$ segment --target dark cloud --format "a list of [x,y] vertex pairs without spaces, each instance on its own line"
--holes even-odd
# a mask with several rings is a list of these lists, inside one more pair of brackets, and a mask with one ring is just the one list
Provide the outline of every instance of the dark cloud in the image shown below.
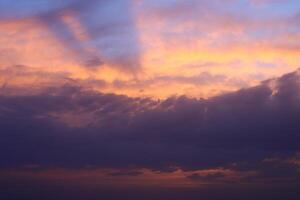
[[241,90],[237,92],[219,96],[206,100],[201,100],[184,97],[172,97],[162,101],[157,101],[145,98],[132,98],[111,94],[104,94],[93,92],[77,86],[67,85],[59,88],[55,87],[48,88],[37,94],[27,95],[1,95],[0,100],[0,121],[1,129],[0,154],[2,158],[0,164],[2,168],[17,167],[33,164],[44,166],[52,166],[76,168],[88,165],[102,167],[146,167],[154,170],[169,171],[175,166],[187,170],[214,168],[218,167],[233,168],[240,170],[264,170],[260,163],[265,159],[275,157],[288,158],[299,152],[300,132],[299,119],[300,115],[299,94],[299,78],[297,73],[291,73],[273,81],[277,84],[276,92],[269,88],[270,80],[256,87]]

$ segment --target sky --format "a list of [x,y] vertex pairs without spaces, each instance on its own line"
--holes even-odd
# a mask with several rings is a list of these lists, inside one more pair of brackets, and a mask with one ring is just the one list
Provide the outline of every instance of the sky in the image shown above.
[[0,198],[16,200],[55,199],[133,199],[202,199],[206,200],[249,199],[267,200],[272,199],[299,199],[300,173],[300,4],[297,0],[63,0],[0,0]]

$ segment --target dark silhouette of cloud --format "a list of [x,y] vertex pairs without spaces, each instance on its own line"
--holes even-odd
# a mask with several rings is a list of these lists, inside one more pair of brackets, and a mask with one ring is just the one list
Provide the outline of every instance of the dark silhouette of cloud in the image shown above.
[[[277,79],[265,81],[261,85],[208,99],[199,99],[184,97],[171,97],[165,100],[154,100],[146,98],[134,98],[112,94],[103,94],[88,90],[80,86],[66,85],[59,87],[48,87],[38,93],[11,95],[2,94],[0,98],[0,125],[1,129],[0,152],[0,168],[5,169],[20,168],[30,165],[40,166],[44,168],[53,167],[71,168],[81,169],[88,165],[97,168],[103,168],[110,167],[118,169],[130,168],[130,171],[121,171],[111,176],[139,176],[139,169],[145,168],[163,172],[173,172],[179,168],[185,171],[220,168],[241,172],[255,171],[256,175],[249,175],[239,181],[247,183],[290,184],[299,184],[299,156],[300,128],[299,123],[300,111],[299,74],[295,72],[283,76]],[[207,181],[222,180],[226,181],[226,176],[221,173],[205,175],[195,173],[186,179]]]
[[[105,166],[125,167],[131,165],[156,169],[162,169],[174,166],[178,166],[184,169],[196,169],[225,166],[235,163],[244,162],[259,162],[266,158],[278,155],[286,157],[298,152],[300,139],[298,118],[300,117],[298,73],[291,73],[276,80],[267,81],[256,87],[241,90],[237,92],[219,96],[206,100],[191,99],[183,96],[179,97],[171,97],[162,101],[156,101],[144,98],[132,98],[110,94],[100,94],[77,86],[67,85],[59,88],[55,87],[46,89],[38,94],[24,95],[2,95],[0,99],[1,149],[0,153],[3,158],[0,163],[2,167],[22,166],[27,164],[56,165],[66,167],[79,167],[87,164]],[[276,94],[269,86],[271,81],[277,83]]]

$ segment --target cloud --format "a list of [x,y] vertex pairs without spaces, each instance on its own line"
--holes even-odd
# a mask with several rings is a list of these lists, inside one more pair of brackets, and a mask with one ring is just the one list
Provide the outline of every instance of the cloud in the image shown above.
[[1,89],[0,93],[4,95],[4,94],[9,95],[18,95],[38,93],[44,90],[44,88],[51,87],[58,87],[65,84],[70,84],[74,86],[76,85],[80,85],[86,88],[93,88],[102,89],[107,87],[108,83],[101,79],[89,79],[91,78],[83,79],[71,78],[70,73],[63,71],[59,71],[55,72],[33,67],[31,67],[24,65],[14,65],[0,68],[0,81]]
[[[174,166],[187,170],[203,169],[221,167],[229,167],[234,164],[247,163],[248,169],[255,170],[258,165],[251,165],[278,154],[286,159],[299,151],[299,133],[298,118],[300,114],[299,99],[299,74],[295,72],[274,80],[267,81],[256,87],[250,88],[204,100],[183,97],[173,97],[160,101],[144,98],[133,98],[111,94],[100,94],[85,89],[78,86],[66,85],[62,87],[50,87],[36,94],[26,95],[2,95],[0,99],[1,147],[0,153],[2,158],[0,164],[2,168],[32,164],[76,168],[88,165],[103,167],[124,167],[133,166],[165,171]],[[270,86],[272,81],[276,83],[276,88]]]
[[[279,12],[283,9],[273,3],[275,15],[269,8],[252,6],[250,1],[199,1],[189,0],[184,2],[167,0],[161,1],[104,1],[100,0],[84,1],[72,0],[63,2],[44,0],[40,2],[21,0],[19,4],[13,5],[6,1],[1,1],[3,7],[0,16],[0,25],[2,29],[0,43],[0,66],[26,65],[49,71],[63,71],[69,73],[68,78],[77,79],[102,79],[118,86],[124,85],[129,87],[117,88],[110,84],[103,92],[111,92],[133,96],[151,96],[159,98],[165,98],[174,94],[184,94],[197,97],[208,97],[228,91],[233,91],[245,86],[252,86],[258,83],[263,78],[253,78],[252,74],[259,74],[263,77],[274,77],[295,69],[299,62],[298,57],[298,33],[296,5],[287,7],[288,14]],[[215,76],[201,84],[205,72],[213,76],[217,74],[232,81],[222,78],[215,84]],[[266,13],[263,16],[256,13]],[[148,87],[144,85],[149,83]]]

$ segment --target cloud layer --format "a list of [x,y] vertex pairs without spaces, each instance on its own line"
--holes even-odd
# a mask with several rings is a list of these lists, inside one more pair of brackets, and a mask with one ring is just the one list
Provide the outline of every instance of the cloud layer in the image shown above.
[[36,94],[24,95],[2,95],[0,100],[1,104],[1,149],[1,167],[19,167],[25,165],[35,164],[48,166],[52,165],[62,167],[82,167],[86,165],[91,165],[97,167],[126,167],[133,166],[161,170],[176,167],[188,170],[224,167],[229,167],[234,164],[244,163],[246,168],[250,168],[265,159],[277,158],[294,156],[299,150],[299,128],[298,124],[299,110],[299,78],[298,73],[292,73],[275,80],[270,80],[256,87],[251,88],[205,100],[192,99],[183,96],[179,97],[171,97],[162,101],[157,101],[145,98],[133,98],[111,94],[101,94],[86,90],[77,86],[67,85],[59,88],[55,87],[46,89]]

